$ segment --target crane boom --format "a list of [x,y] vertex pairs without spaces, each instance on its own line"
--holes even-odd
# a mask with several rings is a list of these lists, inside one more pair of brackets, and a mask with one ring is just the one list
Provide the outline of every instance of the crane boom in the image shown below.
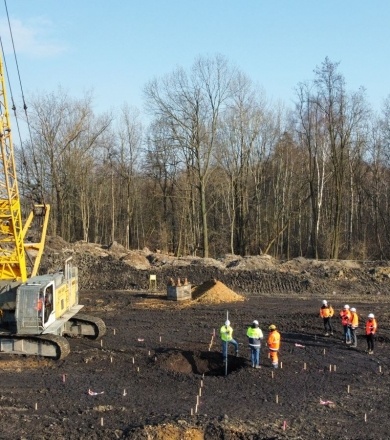
[[0,167],[0,280],[13,280],[25,282],[27,279],[27,272],[26,255],[24,247],[24,241],[20,199],[17,179],[9,113],[6,93],[4,71],[2,58],[0,53],[0,134],[2,163]]

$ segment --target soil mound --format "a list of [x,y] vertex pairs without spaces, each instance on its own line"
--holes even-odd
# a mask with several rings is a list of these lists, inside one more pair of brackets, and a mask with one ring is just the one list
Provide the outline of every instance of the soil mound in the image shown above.
[[203,283],[202,285],[195,287],[192,293],[193,301],[197,303],[206,304],[216,304],[228,302],[233,302],[244,301],[245,299],[243,296],[236,293],[221,282],[217,280],[210,280]]

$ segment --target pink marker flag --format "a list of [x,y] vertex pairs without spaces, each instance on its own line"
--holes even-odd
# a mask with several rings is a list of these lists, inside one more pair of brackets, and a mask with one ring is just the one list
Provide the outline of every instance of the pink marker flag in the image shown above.
[[88,389],[88,395],[94,396],[102,394],[104,394],[104,391],[100,392],[93,392],[92,390]]
[[320,404],[324,405],[335,404],[331,401],[323,401],[321,398],[320,400]]
[[296,347],[305,348],[305,346],[297,343],[295,343],[295,345]]

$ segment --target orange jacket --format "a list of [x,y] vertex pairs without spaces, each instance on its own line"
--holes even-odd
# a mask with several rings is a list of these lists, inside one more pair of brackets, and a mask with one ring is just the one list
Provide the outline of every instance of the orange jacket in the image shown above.
[[351,312],[351,316],[349,324],[353,329],[357,328],[359,323],[358,314],[353,312]]
[[340,311],[341,322],[343,326],[349,325],[351,317],[351,313],[350,310],[344,310],[344,309]]
[[35,309],[38,311],[42,311],[43,305],[43,298],[39,298],[36,305]]
[[279,332],[276,330],[274,330],[270,332],[267,340],[267,344],[270,351],[278,351],[280,347],[280,341],[281,337]]
[[333,316],[334,314],[334,309],[329,305],[327,306],[323,305],[320,309],[320,314],[321,318],[328,318]]
[[371,334],[375,334],[377,329],[377,324],[376,319],[372,318],[374,319],[368,319],[366,322],[365,328],[366,334],[367,335]]

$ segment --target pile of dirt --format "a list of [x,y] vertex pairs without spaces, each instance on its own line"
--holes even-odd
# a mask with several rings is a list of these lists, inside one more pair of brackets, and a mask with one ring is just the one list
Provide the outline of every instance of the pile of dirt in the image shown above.
[[192,294],[193,301],[197,303],[204,304],[216,304],[232,302],[244,301],[245,297],[241,295],[236,293],[221,282],[217,280],[209,280],[201,285],[194,288]]
[[240,256],[228,254],[218,259],[189,256],[179,257],[159,252],[153,252],[146,248],[138,250],[129,250],[115,242],[109,246],[81,241],[74,243],[67,243],[59,237],[48,237],[41,265],[41,273],[48,273],[58,270],[67,258],[72,257],[73,263],[79,269],[79,286],[81,290],[103,289],[108,290],[149,290],[150,284],[149,279],[150,273],[157,276],[156,291],[165,292],[167,279],[187,278],[193,285],[201,285],[205,280],[214,278],[220,280],[236,292],[262,295],[280,293],[303,294],[309,291],[313,294],[326,295],[330,292],[378,295],[390,295],[390,265],[388,261],[318,260],[313,260],[300,257],[286,261],[278,260],[269,255]]

